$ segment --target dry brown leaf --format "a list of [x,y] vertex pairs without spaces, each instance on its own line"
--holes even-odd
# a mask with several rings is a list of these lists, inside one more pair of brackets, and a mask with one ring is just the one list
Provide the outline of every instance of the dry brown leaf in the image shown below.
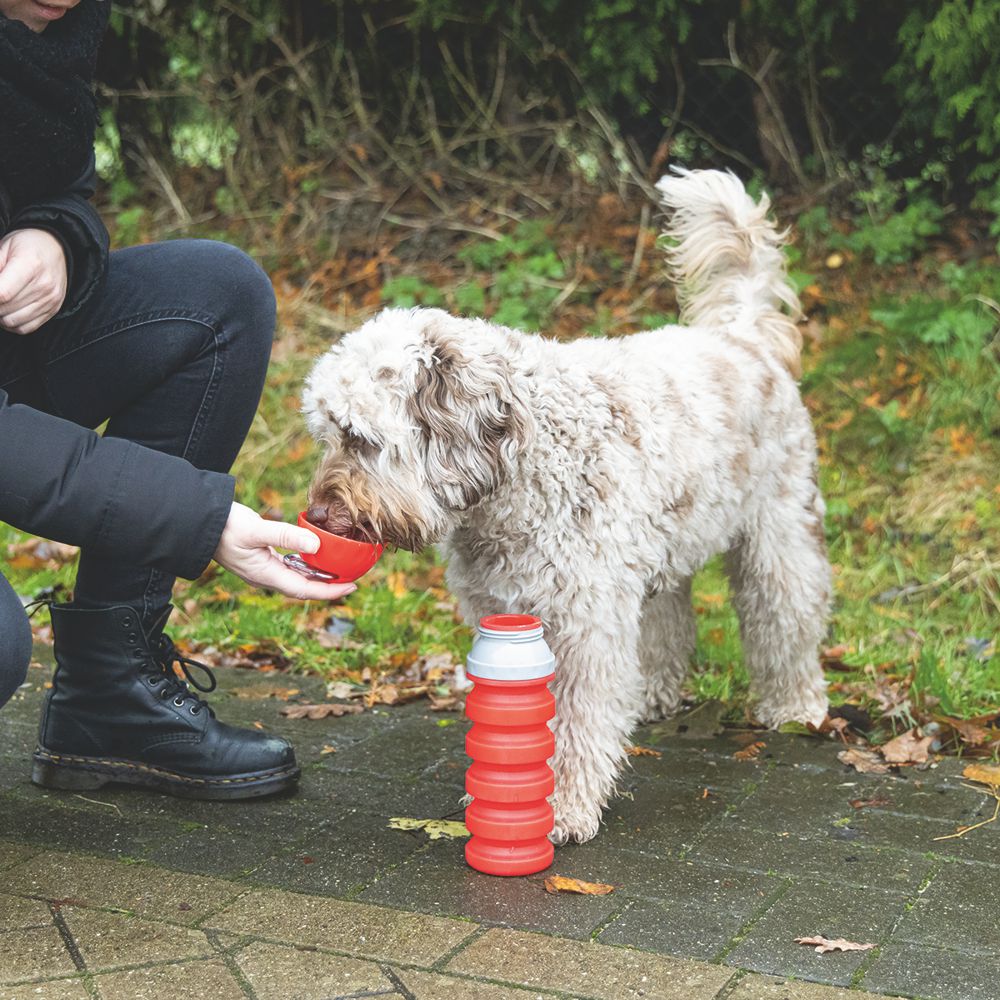
[[429,698],[431,711],[439,712],[442,711],[458,711],[461,707],[457,696],[452,695],[441,697],[429,693]]
[[229,690],[231,694],[242,699],[258,699],[275,698],[286,701],[301,693],[300,689],[270,685],[258,685],[256,686],[236,687]]
[[963,769],[963,776],[973,781],[988,785],[995,789],[1000,789],[1000,765],[996,764],[970,764]]
[[662,758],[662,752],[656,750],[651,748],[633,745],[626,748],[626,754],[630,756],[648,756],[658,758]]
[[810,937],[799,937],[794,939],[796,943],[809,946],[814,946],[814,950],[819,954],[823,954],[836,951],[846,952],[851,951],[866,951],[877,947],[872,943],[857,943],[842,938],[834,939],[829,939],[821,935]]
[[917,729],[912,729],[881,746],[880,749],[886,761],[891,764],[907,764],[926,763],[929,758],[929,750],[934,737],[919,737]]
[[889,767],[877,752],[860,748],[852,747],[838,753],[838,759],[845,764],[851,766],[860,773],[875,774],[884,774],[889,773]]
[[765,741],[755,741],[744,748],[734,752],[733,758],[740,761],[748,761],[757,759],[762,751],[767,745]]
[[568,893],[588,895],[607,895],[614,891],[614,886],[607,884],[589,882],[559,875],[553,875],[546,878],[544,883],[546,891],[551,894]]
[[318,720],[330,717],[339,717],[350,714],[358,714],[364,711],[361,705],[354,704],[327,703],[321,704],[289,705],[280,710],[281,715],[291,719],[303,719]]
[[859,810],[865,808],[881,808],[892,804],[890,799],[882,797],[875,797],[870,799],[855,799],[849,800],[849,803],[854,809]]

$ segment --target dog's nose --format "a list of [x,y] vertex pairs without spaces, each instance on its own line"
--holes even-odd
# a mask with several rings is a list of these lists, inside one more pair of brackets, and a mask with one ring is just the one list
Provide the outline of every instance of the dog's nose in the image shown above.
[[306,517],[309,522],[317,526],[322,526],[326,524],[329,518],[329,510],[327,506],[317,505],[310,505],[307,511]]

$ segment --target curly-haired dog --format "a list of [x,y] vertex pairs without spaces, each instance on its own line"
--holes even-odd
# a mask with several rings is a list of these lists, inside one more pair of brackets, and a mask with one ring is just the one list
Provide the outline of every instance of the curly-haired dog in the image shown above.
[[825,627],[829,587],[813,430],[796,387],[800,339],[792,318],[799,306],[784,271],[780,236],[767,218],[768,199],[754,204],[734,175],[698,170],[662,179],[659,188],[672,217],[667,230],[685,324],[612,340],[586,338],[565,344],[432,309],[386,310],[334,346],[313,369],[303,399],[310,429],[329,448],[311,488],[310,502],[347,515],[356,527],[409,550],[440,541],[448,560],[447,578],[469,623],[490,612],[532,612],[543,618],[556,659],[555,840],[585,841],[595,836],[636,720],[675,712],[695,642],[690,578],[713,554],[725,552],[760,721],[773,726],[791,720],[819,723],[828,706],[816,649]]

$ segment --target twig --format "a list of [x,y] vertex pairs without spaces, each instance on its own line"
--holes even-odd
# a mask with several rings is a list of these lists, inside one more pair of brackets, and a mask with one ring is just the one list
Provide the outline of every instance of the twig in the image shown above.
[[[969,826],[959,827],[955,833],[934,837],[933,841],[941,841],[963,837],[970,832],[977,829],[997,821],[1000,816],[1000,789],[991,788],[989,792],[994,798],[996,802],[995,810],[993,815],[987,819]],[[982,794],[985,790],[963,783],[963,787],[969,788]]]
[[104,802],[88,798],[80,794],[73,796],[89,803],[100,805],[114,809],[119,815],[124,818],[122,812],[117,804]]

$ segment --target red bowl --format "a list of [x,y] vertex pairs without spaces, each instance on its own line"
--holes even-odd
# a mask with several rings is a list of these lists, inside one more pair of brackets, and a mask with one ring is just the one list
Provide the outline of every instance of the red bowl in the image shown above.
[[352,540],[329,532],[309,522],[306,517],[307,511],[302,511],[298,516],[298,525],[314,533],[320,540],[320,546],[316,553],[300,553],[302,560],[308,565],[332,576],[341,582],[351,582],[357,580],[372,568],[381,556],[384,550],[382,545]]

